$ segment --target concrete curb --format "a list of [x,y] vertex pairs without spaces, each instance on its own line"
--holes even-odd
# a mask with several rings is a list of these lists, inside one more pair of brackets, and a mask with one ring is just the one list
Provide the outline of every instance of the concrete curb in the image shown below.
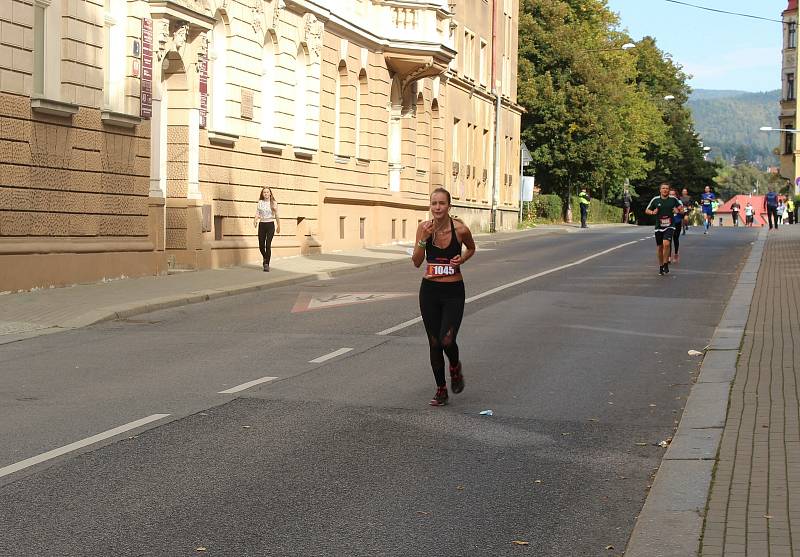
[[677,431],[663,459],[625,551],[626,557],[696,557],[699,552],[706,506],[711,486],[712,476],[726,420],[730,391],[735,376],[739,351],[743,338],[766,240],[766,231],[762,230],[753,245],[751,251],[704,357],[697,382],[692,388]]

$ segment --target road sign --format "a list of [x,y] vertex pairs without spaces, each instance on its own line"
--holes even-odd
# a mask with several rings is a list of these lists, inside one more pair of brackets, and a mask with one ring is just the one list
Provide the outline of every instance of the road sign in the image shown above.
[[529,165],[533,160],[531,155],[525,143],[524,142],[520,142],[521,149],[521,153],[522,165],[525,166]]
[[292,313],[311,311],[321,309],[326,309],[350,305],[374,302],[405,297],[413,296],[414,293],[397,292],[389,293],[362,292],[358,293],[307,293],[301,292],[292,310]]

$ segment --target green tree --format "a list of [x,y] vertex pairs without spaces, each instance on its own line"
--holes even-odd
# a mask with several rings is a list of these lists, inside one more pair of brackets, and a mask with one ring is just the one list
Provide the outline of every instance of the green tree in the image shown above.
[[668,181],[679,187],[686,187],[696,194],[716,176],[716,165],[706,161],[686,105],[690,91],[684,71],[648,37],[639,42],[634,50],[623,52],[620,47],[631,38],[620,31],[617,16],[607,8],[606,0],[520,0],[518,99],[526,110],[522,120],[522,135],[533,156],[532,170],[544,192],[559,194],[566,202],[569,192],[585,185],[593,196],[609,200],[619,198],[625,179],[630,179],[633,197],[648,201],[661,182]]
[[637,86],[648,95],[652,104],[658,108],[661,120],[668,131],[647,147],[645,158],[654,164],[645,177],[632,179],[632,183],[640,201],[633,206],[638,215],[652,196],[656,196],[660,183],[668,182],[677,188],[687,188],[692,195],[698,196],[706,185],[714,185],[712,180],[716,176],[718,164],[705,160],[705,154],[694,126],[691,113],[686,106],[691,90],[687,83],[688,77],[679,65],[672,61],[671,57],[658,48],[654,39],[645,36],[636,46]]
[[752,164],[739,164],[737,165],[726,165],[721,167],[718,174],[714,179],[716,192],[724,198],[729,198],[735,195],[752,193],[764,195],[770,186],[775,187],[777,192],[784,184],[784,180],[778,175],[765,172]]
[[607,8],[604,0],[521,0],[518,99],[526,109],[522,123],[522,135],[531,150],[533,171],[544,191],[556,193],[566,200],[570,191],[585,185],[593,196],[608,199],[619,197],[625,178],[644,179],[655,166],[644,155],[648,146],[663,141],[668,130],[648,92],[637,86],[637,58],[619,48],[631,38],[617,30],[618,18]]

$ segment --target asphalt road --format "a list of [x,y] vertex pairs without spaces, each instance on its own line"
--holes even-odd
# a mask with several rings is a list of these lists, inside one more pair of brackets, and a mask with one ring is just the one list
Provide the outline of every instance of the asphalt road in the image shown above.
[[[666,278],[658,275],[650,229],[617,228],[486,244],[464,268],[469,302],[459,339],[467,388],[443,409],[426,405],[434,390],[423,327],[417,322],[388,334],[378,334],[417,317],[418,271],[408,264],[228,298],[0,346],[0,468],[157,413],[168,417],[0,478],[0,555],[215,555],[336,556],[619,555],[624,548],[664,450],[656,444],[671,435],[700,362],[686,353],[708,344],[756,233],[752,230],[726,228],[705,237],[696,230],[682,241],[683,259]],[[230,395],[219,392],[263,377],[277,378]],[[344,348],[352,350],[319,363],[310,362]]]

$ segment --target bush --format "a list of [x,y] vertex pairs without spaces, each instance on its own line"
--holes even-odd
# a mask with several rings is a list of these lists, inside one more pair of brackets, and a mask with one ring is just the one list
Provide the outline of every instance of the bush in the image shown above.
[[535,196],[531,203],[533,206],[533,215],[530,215],[536,220],[552,222],[563,222],[563,206],[561,198],[555,194],[540,194]]

